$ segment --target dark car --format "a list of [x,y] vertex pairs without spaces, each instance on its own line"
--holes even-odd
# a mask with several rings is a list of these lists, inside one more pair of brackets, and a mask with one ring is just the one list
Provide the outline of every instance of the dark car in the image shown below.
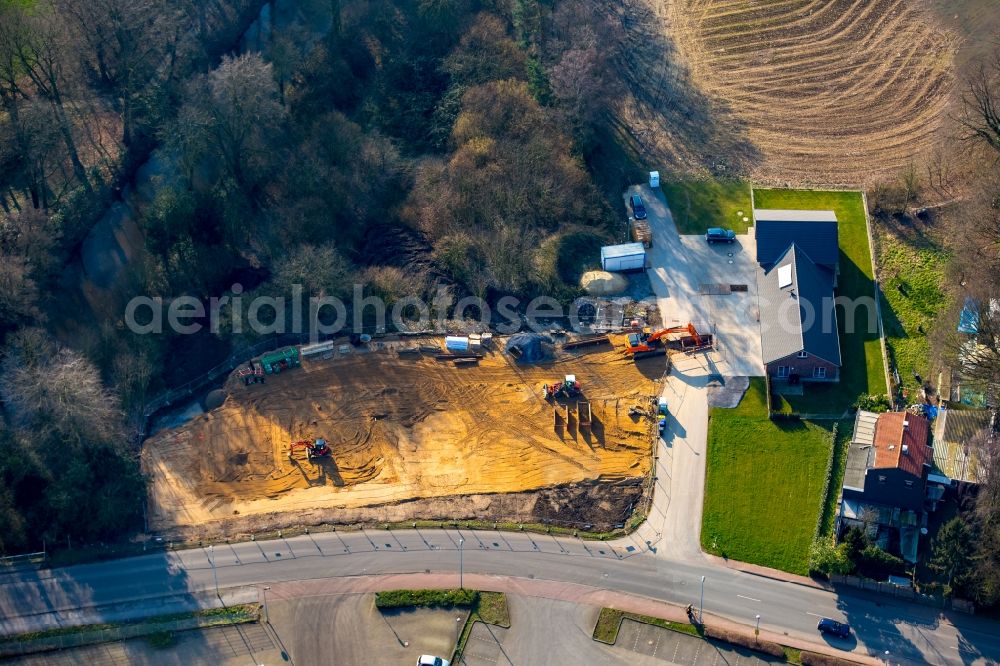
[[736,238],[735,232],[729,229],[721,228],[709,228],[706,233],[706,239],[708,243],[721,242],[733,243]]
[[850,625],[828,618],[823,618],[818,622],[817,629],[822,633],[842,638],[846,638],[850,636]]
[[646,219],[647,214],[640,196],[637,194],[632,194],[629,199],[629,203],[633,213],[634,218],[638,220]]

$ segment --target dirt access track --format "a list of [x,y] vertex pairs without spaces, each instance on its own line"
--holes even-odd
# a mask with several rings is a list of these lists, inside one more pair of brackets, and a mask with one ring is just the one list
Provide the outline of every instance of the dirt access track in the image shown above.
[[[654,418],[628,415],[631,405],[649,406],[663,370],[663,357],[635,364],[610,347],[576,355],[559,351],[551,363],[533,366],[517,363],[499,350],[487,350],[478,365],[457,368],[451,361],[435,360],[433,353],[398,354],[399,346],[442,345],[440,340],[375,343],[378,348],[303,361],[303,366],[267,378],[266,383],[245,386],[233,376],[225,387],[229,395],[222,406],[180,427],[155,434],[143,446],[142,463],[149,480],[149,528],[162,532],[214,523],[213,531],[249,530],[312,522],[354,522],[367,520],[465,517],[471,509],[455,502],[457,496],[482,508],[482,496],[510,493],[502,518],[536,520],[560,508],[535,506],[543,503],[576,502],[575,517],[586,523],[589,504],[628,505],[640,495],[639,480],[650,471]],[[566,374],[575,374],[593,411],[592,427],[580,427],[575,399],[569,402],[569,422],[556,427],[553,405],[542,397],[542,384],[560,380]],[[325,437],[333,452],[330,458],[309,461],[301,450],[289,457],[290,442]],[[604,492],[558,496],[551,490],[569,484],[602,488],[627,487],[626,495]],[[528,505],[523,492],[541,490]],[[392,512],[366,511],[366,507],[394,507]]]
[[937,17],[913,0],[623,0],[619,10],[628,48],[620,64],[633,99],[624,101],[618,117],[637,141],[640,154],[651,163],[691,171],[713,166],[720,174],[745,176],[771,184],[866,184],[881,176],[895,177],[912,162],[930,154],[941,139],[940,132],[954,84],[954,59],[959,39],[939,25]]

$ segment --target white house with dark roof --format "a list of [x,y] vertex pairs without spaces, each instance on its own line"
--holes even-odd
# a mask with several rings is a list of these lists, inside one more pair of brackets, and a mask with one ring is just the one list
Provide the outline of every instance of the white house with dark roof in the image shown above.
[[836,215],[831,211],[799,211],[754,209],[758,270],[757,279],[763,362],[772,380],[824,382],[839,381],[842,362],[834,293],[838,270],[839,248]]

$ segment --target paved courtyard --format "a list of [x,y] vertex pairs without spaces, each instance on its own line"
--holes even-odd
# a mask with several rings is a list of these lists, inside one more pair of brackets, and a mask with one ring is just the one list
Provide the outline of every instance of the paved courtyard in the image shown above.
[[653,190],[644,184],[631,186],[623,195],[626,202],[629,195],[636,192],[643,197],[653,235],[653,247],[647,250],[648,275],[666,326],[683,325],[693,321],[698,328],[715,326],[719,350],[711,356],[718,367],[714,370],[726,376],[763,376],[763,365],[761,359],[760,328],[757,309],[756,250],[752,227],[747,235],[739,235],[733,244],[709,244],[702,235],[679,235],[667,202],[661,190]]

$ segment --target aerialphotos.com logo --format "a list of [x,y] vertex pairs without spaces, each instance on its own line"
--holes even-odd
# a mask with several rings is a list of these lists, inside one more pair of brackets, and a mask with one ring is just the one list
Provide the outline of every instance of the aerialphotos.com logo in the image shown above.
[[[290,296],[257,295],[247,299],[241,284],[232,285],[230,294],[210,298],[207,303],[193,296],[182,296],[166,300],[161,297],[138,296],[129,301],[124,312],[126,327],[135,334],[161,334],[167,330],[177,334],[195,334],[207,328],[214,334],[224,330],[237,334],[249,331],[259,335],[284,334],[306,334],[314,341],[336,334],[394,330],[446,332],[450,321],[467,321],[506,335],[527,329],[539,333],[550,329],[554,320],[565,322],[572,329],[591,324],[600,306],[608,321],[623,321],[626,306],[636,302],[625,297],[611,300],[582,297],[567,305],[550,296],[537,296],[525,302],[515,296],[503,296],[491,306],[485,299],[468,295],[456,301],[447,288],[440,288],[431,301],[415,297],[407,297],[389,303],[377,296],[365,295],[365,285],[353,284],[353,298],[346,300],[331,296],[304,296],[303,285],[293,285]],[[843,320],[843,329],[849,333],[858,332],[858,321],[865,321],[867,334],[878,333],[875,298],[865,296],[860,298],[826,297],[818,304],[802,299],[786,299],[772,310],[764,297],[758,299],[758,311],[772,312],[776,316],[760,321],[761,335],[780,333],[802,335],[808,332],[836,333],[838,318]],[[655,304],[655,299],[647,298],[640,302]]]

